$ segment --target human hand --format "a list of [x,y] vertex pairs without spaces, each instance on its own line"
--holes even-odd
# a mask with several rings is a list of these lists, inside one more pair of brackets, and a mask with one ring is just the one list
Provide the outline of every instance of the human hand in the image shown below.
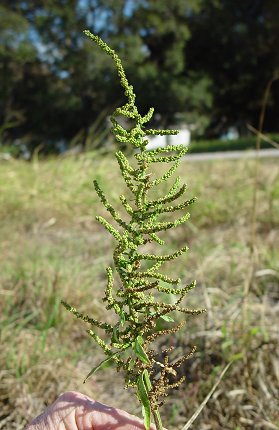
[[[45,412],[40,415],[29,424],[25,430],[144,430],[145,428],[142,421],[122,410],[116,409],[98,402],[78,392],[66,392],[60,396],[52,405],[47,408]],[[155,430],[155,427],[151,426],[151,430]]]

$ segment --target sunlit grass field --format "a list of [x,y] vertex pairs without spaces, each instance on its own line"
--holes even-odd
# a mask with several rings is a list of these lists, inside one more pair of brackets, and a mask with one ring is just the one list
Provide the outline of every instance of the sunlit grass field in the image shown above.
[[[0,374],[0,430],[20,429],[65,390],[78,390],[100,401],[139,415],[141,411],[136,399],[132,401],[131,393],[123,389],[122,378],[111,366],[101,370],[83,386],[82,381],[88,372],[103,359],[102,353],[86,333],[87,326],[70,315],[60,304],[62,298],[90,316],[105,317],[102,296],[106,281],[105,267],[112,262],[113,240],[94,219],[96,214],[107,215],[93,189],[92,180],[97,178],[113,205],[121,210],[118,196],[126,191],[115,160],[109,155],[101,157],[95,154],[89,154],[84,156],[27,163],[20,161],[1,162],[0,167]],[[189,252],[168,267],[168,273],[181,277],[186,284],[197,278],[197,288],[186,297],[187,307],[207,307],[207,314],[189,318],[182,333],[170,336],[165,343],[175,346],[175,357],[197,345],[198,351],[192,359],[185,363],[183,371],[187,378],[186,383],[168,397],[162,411],[164,425],[170,430],[182,428],[210,390],[224,366],[232,360],[232,365],[192,428],[198,430],[279,429],[279,175],[278,160],[259,160],[257,179],[255,183],[256,160],[190,162],[186,157],[178,171],[188,186],[187,197],[198,196],[198,202],[190,208],[191,218],[183,227],[168,233],[165,253],[185,245],[189,245]],[[252,215],[256,215],[256,235],[252,234]],[[256,185],[257,203],[256,214],[253,208],[253,196]],[[158,188],[158,195],[163,194],[163,189]]]

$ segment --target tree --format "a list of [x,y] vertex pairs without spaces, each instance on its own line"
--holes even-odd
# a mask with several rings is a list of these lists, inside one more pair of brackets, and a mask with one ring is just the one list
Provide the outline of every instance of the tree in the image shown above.
[[17,106],[15,98],[14,90],[22,79],[24,72],[24,64],[29,61],[33,61],[35,57],[35,52],[34,48],[28,39],[28,24],[25,18],[13,11],[8,9],[5,5],[0,5],[0,80],[1,84],[0,89],[0,117],[1,131],[3,132],[7,129],[18,126],[24,121],[24,111],[21,106]]
[[[101,112],[120,102],[122,97],[120,86],[115,84],[114,73],[110,62],[102,57],[98,51],[90,46],[83,36],[82,30],[88,27],[103,38],[119,51],[130,78],[140,95],[139,100],[140,107],[144,112],[152,103],[162,116],[160,122],[167,123],[173,121],[176,112],[191,112],[191,116],[185,119],[192,121],[201,113],[207,113],[210,104],[209,81],[206,76],[185,69],[186,63],[184,56],[185,47],[190,38],[188,18],[198,12],[199,2],[192,0],[185,1],[177,0],[171,2],[160,0],[132,2],[128,0],[69,0],[32,0],[25,2],[18,0],[4,0],[2,7],[10,18],[6,20],[6,31],[2,31],[1,36],[7,53],[0,52],[1,73],[10,83],[1,89],[5,96],[2,100],[3,111],[16,109],[24,114],[20,127],[10,133],[10,138],[20,135],[28,139],[31,145],[36,146],[43,141],[48,143],[63,138],[69,141],[79,132],[81,143],[85,141],[90,126]],[[28,50],[28,55],[23,56],[24,48]],[[12,20],[18,20],[18,25]]]
[[[257,124],[259,111],[264,90],[268,82],[279,69],[279,57],[278,53],[279,37],[278,23],[279,17],[279,3],[271,0],[250,0],[245,2],[238,0],[210,0],[203,3],[199,16],[192,16],[190,25],[192,37],[186,47],[186,58],[188,58],[190,68],[200,72],[208,74],[213,82],[212,90],[214,99],[212,112],[213,116],[212,129],[213,133],[220,133],[221,129],[230,125],[237,125],[243,133],[246,129],[246,122]],[[278,130],[279,98],[279,88],[274,86],[273,96],[267,118],[267,129],[272,130]]]
[[[0,18],[0,131],[5,139],[11,141],[20,136],[32,148],[42,143],[49,148],[62,138],[68,143],[73,140],[84,145],[96,119],[123,101],[123,96],[110,62],[88,43],[82,32],[86,27],[101,37],[119,52],[129,79],[134,84],[140,110],[143,114],[152,104],[159,114],[153,126],[158,127],[171,125],[179,120],[196,126],[200,135],[211,120],[211,134],[220,134],[223,128],[233,124],[244,132],[246,122],[256,123],[263,92],[266,85],[279,68],[279,55],[276,48],[279,43],[278,19],[279,15],[279,3],[271,0],[251,0],[244,2],[236,0],[150,0],[41,0],[2,0]],[[272,88],[272,95],[267,113],[266,128],[275,131],[278,127],[279,101],[279,86],[276,82]]]
[[127,65],[131,75],[136,77],[136,90],[139,95],[139,105],[146,110],[148,105],[152,104],[162,117],[164,125],[174,121],[176,114],[179,113],[182,120],[189,123],[199,121],[201,117],[205,118],[208,114],[211,105],[210,82],[207,76],[188,69],[187,60],[185,56],[185,49],[191,37],[191,32],[189,26],[189,18],[198,15],[201,1],[186,0],[175,0],[171,2],[164,0],[157,0],[153,1],[139,1],[128,23],[133,35],[137,33],[139,40],[138,45],[141,53],[140,60],[134,63],[134,67]]

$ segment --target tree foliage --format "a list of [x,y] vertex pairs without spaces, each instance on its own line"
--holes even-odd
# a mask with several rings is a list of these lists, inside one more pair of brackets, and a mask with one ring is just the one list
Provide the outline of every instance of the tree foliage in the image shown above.
[[[257,124],[264,91],[268,83],[275,75],[279,75],[279,56],[277,48],[279,44],[279,3],[271,0],[250,0],[246,1],[224,0],[210,0],[203,3],[199,15],[193,18],[190,25],[192,37],[186,49],[186,56],[189,61],[190,68],[208,75],[213,81],[212,91],[214,111],[212,119],[217,126],[215,132],[229,125],[238,125],[241,131],[245,130],[246,122]],[[274,85],[267,115],[267,128],[271,131],[278,131],[279,103],[279,85]]]
[[[154,120],[153,126],[165,126],[178,120],[195,125],[196,131],[202,135],[210,122],[214,127],[215,135],[225,125],[235,124],[242,128],[247,121],[256,122],[261,98],[268,80],[277,72],[279,65],[278,43],[279,39],[278,21],[279,15],[279,4],[270,0],[250,0],[246,2],[227,0],[140,0],[136,2],[129,0],[32,0],[25,2],[18,0],[2,0],[0,8],[0,134],[2,140],[13,141],[19,137],[31,147],[43,144],[47,149],[62,138],[68,143],[73,140],[84,145],[89,141],[93,145],[100,145],[101,139],[96,140],[100,113],[102,117],[124,99],[111,64],[97,49],[92,50],[82,31],[87,27],[100,36],[121,54],[128,77],[133,77],[140,111],[144,112],[151,103],[159,114]],[[267,119],[267,126],[270,131],[278,131],[279,87],[274,83]]]

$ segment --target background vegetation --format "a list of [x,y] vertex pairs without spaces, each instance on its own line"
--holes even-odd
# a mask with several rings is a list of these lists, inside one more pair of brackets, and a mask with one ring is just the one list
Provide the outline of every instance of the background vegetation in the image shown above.
[[[72,144],[86,145],[88,135],[91,147],[100,147],[107,141],[99,138],[96,128],[102,129],[100,118],[105,116],[121,103],[123,95],[114,70],[113,63],[107,58],[83,36],[82,31],[86,28],[99,35],[115,49],[123,60],[130,81],[134,84],[140,108],[144,113],[152,105],[158,114],[156,127],[181,121],[192,125],[194,137],[218,137],[231,125],[237,127],[241,134],[247,134],[246,122],[256,125],[263,92],[269,80],[279,72],[279,46],[279,2],[271,0],[174,0],[67,0],[29,0],[2,0],[0,8],[0,139],[8,144],[25,143],[31,151],[38,146],[46,152]],[[266,117],[266,132],[278,132],[279,100],[279,85],[277,80],[273,86]]]
[[[99,372],[83,386],[82,381],[91,368],[102,359],[102,353],[88,337],[83,323],[75,320],[59,303],[62,298],[77,304],[82,312],[99,317],[103,315],[103,304],[101,299],[106,281],[105,266],[111,263],[111,238],[93,218],[97,213],[103,215],[104,210],[93,190],[91,179],[97,178],[115,206],[119,207],[118,196],[125,189],[115,160],[92,153],[75,159],[71,157],[40,162],[34,159],[32,164],[21,161],[2,162],[0,172],[0,237],[0,299],[0,426],[1,430],[23,429],[25,423],[40,412],[64,390],[76,389],[109,404],[140,414],[137,402],[131,402],[131,394],[122,389],[122,378],[111,368]],[[168,337],[168,345],[175,345],[178,356],[196,344],[199,352],[181,369],[187,376],[187,382],[169,397],[163,410],[164,421],[170,430],[181,428],[210,390],[223,366],[232,359],[233,364],[193,428],[199,430],[277,429],[279,424],[279,347],[278,343],[279,289],[279,176],[277,159],[263,160],[258,167],[258,204],[255,239],[251,240],[251,222],[253,207],[255,160],[193,162],[186,159],[182,163],[179,173],[189,186],[188,197],[198,196],[199,202],[191,207],[191,221],[170,234],[168,242],[170,249],[188,244],[191,250],[171,270],[186,282],[197,279],[197,287],[188,297],[186,305],[190,307],[207,307],[208,313],[189,320],[181,335]],[[251,246],[256,250],[252,259]]]

